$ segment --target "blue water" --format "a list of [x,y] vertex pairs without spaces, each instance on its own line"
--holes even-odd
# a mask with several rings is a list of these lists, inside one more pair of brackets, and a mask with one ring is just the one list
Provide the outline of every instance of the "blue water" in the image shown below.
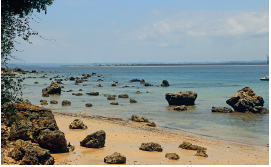
[[[239,90],[245,87],[250,87],[265,100],[264,107],[269,108],[269,81],[260,81],[260,78],[269,75],[269,66],[189,66],[167,67],[36,67],[23,66],[22,69],[31,71],[36,70],[39,74],[28,74],[24,77],[32,76],[37,78],[26,78],[22,84],[24,84],[24,99],[29,99],[33,104],[40,105],[40,100],[43,99],[48,101],[56,99],[59,103],[55,105],[48,104],[47,108],[105,116],[113,116],[128,119],[134,114],[143,116],[153,121],[159,126],[181,130],[190,132],[243,143],[261,145],[266,146],[269,142],[269,114],[255,114],[233,113],[229,114],[213,113],[211,111],[212,106],[219,107],[231,107],[226,104],[226,100],[232,96]],[[61,81],[65,84],[63,90],[67,91],[73,88],[73,92],[64,92],[59,96],[42,97],[41,89],[50,85],[51,81],[48,79],[59,75],[60,78],[64,79],[68,77],[82,77],[82,73],[89,74],[94,72],[101,75],[101,77],[93,76],[88,78],[88,82],[85,82],[78,85],[74,85],[74,81]],[[187,111],[180,112],[173,110],[173,107],[169,106],[165,98],[165,93],[175,93],[188,90],[196,92],[198,96],[195,102],[195,106],[189,106]],[[110,105],[110,101],[103,94],[127,94],[132,98],[139,102],[135,104],[130,104],[129,99],[115,99],[121,105],[115,106]],[[138,82],[132,83],[128,81],[135,78],[142,79],[155,86],[149,87],[145,87]],[[61,100],[67,100],[71,101],[72,105],[68,107],[61,107]],[[170,87],[156,87],[161,84],[163,80],[169,80]],[[89,96],[85,94],[89,92],[99,92],[100,96]],[[112,81],[118,81],[117,87],[111,87]],[[85,103],[92,103],[93,107],[89,108],[85,107]],[[79,93],[80,91],[84,96],[73,96],[72,93]],[[48,78],[38,78],[46,73]],[[104,87],[96,87],[99,83]],[[33,84],[36,80],[40,84]],[[97,83],[98,79],[104,80]],[[139,90],[141,94],[135,94]],[[122,88],[126,85],[130,87]],[[44,73],[39,72],[44,71]]]

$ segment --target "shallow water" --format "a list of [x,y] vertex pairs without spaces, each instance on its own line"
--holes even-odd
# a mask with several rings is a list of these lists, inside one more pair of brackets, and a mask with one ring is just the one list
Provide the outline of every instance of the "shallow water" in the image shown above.
[[[239,90],[245,87],[250,87],[265,100],[264,107],[269,108],[269,81],[260,81],[260,78],[268,75],[269,70],[269,66],[190,66],[168,67],[63,67],[33,67],[23,66],[22,69],[31,71],[36,70],[39,74],[28,74],[26,75],[37,78],[26,78],[22,84],[24,84],[24,99],[29,99],[33,104],[40,105],[40,99],[48,100],[56,100],[60,103],[46,106],[52,109],[56,109],[77,112],[106,116],[112,116],[130,119],[132,115],[141,115],[161,126],[195,133],[243,143],[261,145],[266,146],[269,142],[269,114],[253,114],[235,113],[229,114],[211,113],[212,106],[219,107],[229,107],[226,103],[227,99],[232,96]],[[61,81],[65,84],[63,90],[67,91],[73,88],[73,92],[64,92],[59,96],[42,97],[42,89],[50,85],[51,81],[48,79],[58,75],[63,79],[70,77],[82,77],[82,73],[91,74],[93,71],[98,75],[88,78],[88,82],[84,82],[74,86],[74,81]],[[189,106],[187,111],[180,112],[173,110],[173,106],[169,106],[165,98],[165,93],[174,93],[188,90],[196,92],[198,96],[195,102],[195,106]],[[131,105],[128,99],[115,98],[120,105],[110,105],[111,100],[107,100],[104,94],[128,94],[130,98],[137,100],[139,102]],[[155,86],[149,87],[145,87],[138,82],[131,83],[128,81],[135,78],[142,79]],[[67,100],[71,101],[72,105],[68,107],[61,107],[61,100]],[[170,87],[156,87],[161,84],[163,80],[168,80]],[[99,92],[100,96],[87,96],[87,92]],[[93,107],[89,108],[85,107],[85,103],[92,103]],[[111,87],[114,81],[118,81],[117,87]],[[83,96],[75,96],[71,93],[83,93]],[[38,78],[44,75],[49,78]],[[104,87],[96,87],[99,83]],[[33,84],[36,80],[40,84]],[[104,80],[97,83],[98,79]],[[139,90],[141,94],[135,94]],[[126,85],[130,87],[122,88]],[[96,76],[101,75],[101,77]]]

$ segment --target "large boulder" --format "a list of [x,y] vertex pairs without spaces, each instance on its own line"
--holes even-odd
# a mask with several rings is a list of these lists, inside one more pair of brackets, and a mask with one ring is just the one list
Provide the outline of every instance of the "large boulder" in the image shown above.
[[87,136],[81,141],[80,142],[80,146],[91,148],[100,148],[104,147],[105,142],[106,134],[103,130],[99,130],[101,131],[98,131]]
[[50,155],[49,150],[41,148],[38,143],[32,143],[26,142],[22,140],[18,140],[15,142],[15,146],[14,149],[7,155],[9,156],[17,161],[20,161],[20,165],[53,165],[54,163],[54,158]]
[[163,80],[161,85],[162,87],[166,87],[170,86],[168,81],[167,80]]
[[11,140],[15,140],[20,139],[29,140],[33,139],[32,124],[32,122],[30,121],[25,120],[21,120],[17,122],[14,122],[11,126],[8,139]]
[[87,129],[87,126],[83,123],[84,122],[79,119],[75,119],[69,126],[69,129]]
[[139,149],[145,151],[153,151],[162,152],[163,150],[160,144],[151,142],[152,143],[142,143]]
[[226,103],[232,107],[233,107],[234,110],[238,112],[253,113],[267,113],[268,111],[267,109],[263,108],[264,102],[263,98],[255,93],[251,88],[247,87],[245,87],[237,92],[235,95],[226,100]]
[[105,163],[114,164],[121,164],[126,163],[126,157],[123,155],[119,153],[115,152],[113,154],[105,157],[104,160]]
[[194,103],[197,97],[197,93],[189,91],[182,91],[184,92],[172,93],[166,93],[165,97],[169,104],[170,105],[179,105],[177,106],[184,105],[188,106],[190,105],[194,105]]
[[46,88],[42,89],[42,94],[45,95],[51,94],[54,95],[54,94],[59,95],[61,94],[61,88],[57,82],[52,81],[50,86]]

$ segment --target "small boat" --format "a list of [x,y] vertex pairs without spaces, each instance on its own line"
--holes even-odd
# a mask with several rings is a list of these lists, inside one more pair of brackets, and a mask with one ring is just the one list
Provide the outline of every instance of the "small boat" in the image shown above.
[[265,76],[265,77],[259,79],[262,81],[269,81],[269,76]]

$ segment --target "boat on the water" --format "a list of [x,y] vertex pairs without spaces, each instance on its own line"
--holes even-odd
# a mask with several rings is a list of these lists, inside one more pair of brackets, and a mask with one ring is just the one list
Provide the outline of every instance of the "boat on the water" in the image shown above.
[[266,77],[260,78],[260,80],[265,81],[269,81],[269,76],[264,76]]

